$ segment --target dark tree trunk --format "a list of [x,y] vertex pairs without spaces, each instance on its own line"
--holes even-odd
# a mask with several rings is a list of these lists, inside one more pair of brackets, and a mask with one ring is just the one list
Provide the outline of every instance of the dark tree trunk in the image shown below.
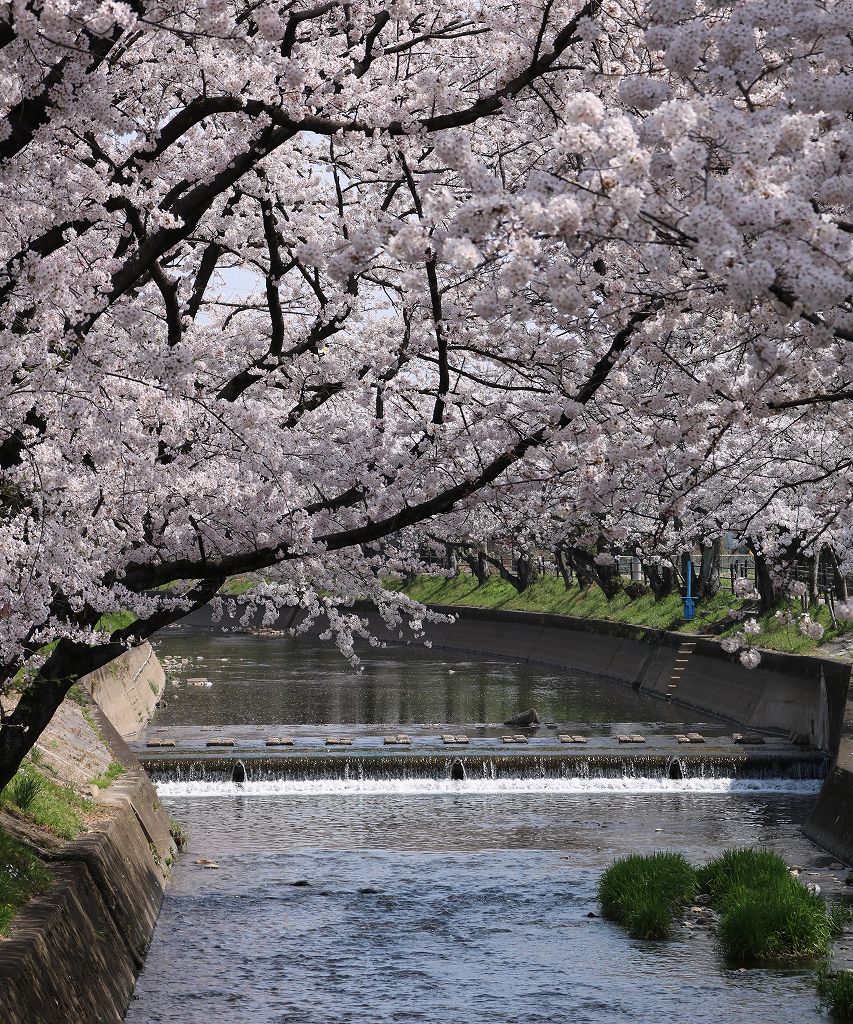
[[837,558],[835,552],[831,547],[827,546],[824,550],[832,581],[832,587],[836,600],[843,603],[849,599],[849,586],[846,578],[840,571]]
[[599,538],[597,545],[598,550],[595,554],[577,546],[572,546],[566,549],[566,556],[569,560],[582,586],[589,586],[592,582],[599,586],[608,600],[612,600],[622,589],[622,581],[618,571],[618,562],[611,566],[598,564],[595,560],[596,554],[604,552],[605,546],[603,538]]
[[558,569],[563,580],[565,589],[569,590],[573,584],[572,568],[566,558],[565,553],[561,548],[554,551],[555,561]]
[[498,572],[501,578],[509,582],[518,593],[522,592],[524,588],[523,580],[504,565],[502,559],[497,559],[488,555],[484,555],[484,560],[495,568]]
[[489,571],[482,551],[462,548],[462,558],[469,568],[471,572],[477,580],[479,586],[483,586],[489,578]]
[[[83,676],[104,666],[127,650],[127,641],[131,639],[139,643],[156,631],[209,602],[225,581],[224,577],[200,583],[185,596],[193,603],[188,610],[171,610],[159,612],[144,621],[137,621],[124,629],[114,632],[110,643],[93,647],[62,639],[24,690],[16,707],[0,721],[0,790],[14,777],[25,756],[35,744],[63,701],[69,689]],[[93,623],[100,616],[94,614]]]
[[519,555],[516,566],[518,577],[521,583],[521,591],[527,590],[535,581],[538,575],[536,561],[526,552]]
[[444,568],[449,571],[456,572],[458,567],[456,551],[452,544],[444,543]]
[[747,538],[747,543],[753,555],[755,568],[755,588],[759,594],[759,610],[761,614],[766,614],[772,611],[778,606],[780,599],[778,587],[772,575],[768,561],[759,547]]
[[718,538],[711,542],[703,544],[698,578],[695,582],[695,590],[697,599],[701,600],[713,597],[719,592],[721,586],[720,575],[722,548],[722,540]]
[[674,567],[661,564],[642,562],[642,568],[650,588],[656,600],[660,600],[670,595],[676,591],[678,586],[678,576]]
[[805,556],[805,562],[807,577],[807,591],[808,601],[811,606],[817,603],[819,592],[818,580],[819,576],[819,557],[813,555]]

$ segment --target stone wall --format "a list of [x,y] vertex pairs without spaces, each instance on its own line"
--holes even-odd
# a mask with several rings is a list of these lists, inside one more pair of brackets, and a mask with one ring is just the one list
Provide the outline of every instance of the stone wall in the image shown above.
[[[151,782],[107,716],[94,704],[89,711],[111,758],[124,764],[125,772],[95,798],[104,816],[77,840],[66,844],[38,835],[31,826],[4,819],[4,828],[35,848],[52,868],[56,883],[47,894],[30,902],[16,917],[10,937],[0,942],[0,1021],[4,1024],[121,1024],[157,921],[169,868],[177,852],[169,831],[169,822]],[[125,680],[111,702],[118,721],[127,724],[139,714],[133,705],[121,709],[122,693],[130,695],[145,672],[139,673],[141,659],[133,659],[134,670],[128,674],[120,665],[117,675]],[[72,760],[64,747],[59,753]]]

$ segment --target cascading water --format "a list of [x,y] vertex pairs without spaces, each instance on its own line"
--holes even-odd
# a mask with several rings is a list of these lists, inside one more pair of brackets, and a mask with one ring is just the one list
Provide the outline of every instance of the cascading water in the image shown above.
[[600,780],[740,780],[817,782],[826,776],[826,764],[823,759],[785,760],[718,757],[635,756],[628,759],[617,756],[509,755],[472,753],[459,757],[436,755],[412,755],[390,757],[350,755],[329,757],[309,755],[282,758],[246,757],[237,761],[222,758],[160,759],[147,763],[149,772],[157,783],[226,782],[245,783],[256,782],[289,784],[319,782],[399,782],[424,780],[461,779],[503,782],[536,780],[545,781]]

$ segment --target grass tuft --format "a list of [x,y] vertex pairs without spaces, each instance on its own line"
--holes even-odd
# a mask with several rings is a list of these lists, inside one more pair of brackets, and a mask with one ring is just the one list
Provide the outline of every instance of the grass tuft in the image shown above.
[[789,876],[749,890],[740,888],[733,890],[722,906],[719,933],[720,944],[727,959],[740,963],[816,958],[827,955],[832,939],[832,924],[825,905],[819,896],[809,893],[803,885]]
[[105,789],[109,787],[114,780],[124,773],[124,767],[120,762],[113,760],[105,771],[101,775],[97,776],[90,780],[92,784],[97,786],[101,789]]
[[190,837],[185,827],[178,821],[174,818],[170,816],[169,823],[170,833],[179,851],[183,851],[188,845]]
[[10,782],[6,790],[7,798],[23,811],[28,811],[32,805],[44,789],[44,779],[35,772],[19,772]]
[[[724,955],[733,962],[742,963],[814,958],[827,955],[837,922],[820,897],[812,894],[796,879],[791,876],[783,858],[769,850],[738,849],[729,851],[708,863],[698,874],[700,889],[709,895],[715,907],[720,911],[719,938]],[[840,920],[840,910],[835,916]]]
[[853,970],[833,970],[825,966],[818,970],[816,980],[817,990],[822,1006],[826,1008],[834,1019],[844,1021],[853,1021]]
[[604,872],[599,883],[598,894],[604,916],[622,923],[633,937],[643,939],[665,939],[671,934],[674,914],[679,911],[694,898],[697,886],[695,871],[681,854],[657,852],[649,856],[633,855],[619,859]]
[[720,904],[728,898],[734,889],[755,888],[777,880],[791,878],[785,861],[772,850],[744,848],[728,850],[698,870],[699,890],[708,894],[715,904]]
[[[29,765],[24,765],[0,794],[0,800],[13,804],[26,814],[36,823],[63,839],[73,839],[85,829],[84,815],[89,806],[85,800],[72,791],[46,778]],[[24,803],[18,802],[23,797]]]

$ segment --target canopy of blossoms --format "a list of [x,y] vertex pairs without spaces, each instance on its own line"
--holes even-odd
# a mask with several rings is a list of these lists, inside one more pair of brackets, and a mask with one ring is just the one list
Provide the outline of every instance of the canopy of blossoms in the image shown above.
[[[13,771],[74,678],[212,596],[230,573],[258,573],[258,598],[324,615],[346,654],[360,625],[342,609],[357,596],[373,598],[393,625],[425,613],[380,582],[411,565],[423,536],[482,536],[508,516],[542,545],[591,523],[612,547],[657,554],[733,531],[753,538],[768,557],[829,543],[846,572],[853,568],[851,243],[853,239],[853,5],[847,0],[745,0],[733,5],[687,0],[462,0],[452,3],[231,0],[15,0],[0,5],[0,680],[29,665],[19,708],[0,724],[0,783]],[[138,622],[110,635],[96,628],[101,614],[128,608]]]

